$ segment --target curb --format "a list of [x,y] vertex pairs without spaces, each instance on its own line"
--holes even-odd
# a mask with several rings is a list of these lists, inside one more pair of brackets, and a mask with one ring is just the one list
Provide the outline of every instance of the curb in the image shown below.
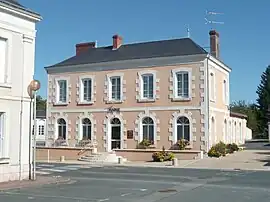
[[[38,179],[35,181],[28,180],[20,181],[12,181],[0,183],[0,192],[2,192],[8,190],[21,189],[25,188],[36,187],[46,185],[57,184],[61,184],[72,183],[71,179],[69,178],[64,178],[59,180],[59,178],[57,177],[47,177],[51,179],[52,180],[43,181],[43,182],[38,180]],[[74,180],[73,182],[75,182]]]

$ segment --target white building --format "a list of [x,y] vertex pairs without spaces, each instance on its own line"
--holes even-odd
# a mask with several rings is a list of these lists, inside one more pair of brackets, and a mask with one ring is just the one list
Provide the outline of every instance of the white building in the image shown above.
[[[42,147],[46,145],[46,133],[45,135],[46,129],[46,110],[37,110],[36,115],[37,128],[36,139],[36,145],[37,147],[40,146]],[[33,125],[32,135],[34,135],[34,120],[33,123],[32,121]]]
[[38,14],[24,7],[15,0],[1,0],[0,3],[0,182],[14,180],[29,179],[29,162],[32,161],[29,147],[30,115],[30,99],[27,90],[29,84],[33,78],[34,72],[35,45],[36,29],[36,23],[41,20],[41,16]]

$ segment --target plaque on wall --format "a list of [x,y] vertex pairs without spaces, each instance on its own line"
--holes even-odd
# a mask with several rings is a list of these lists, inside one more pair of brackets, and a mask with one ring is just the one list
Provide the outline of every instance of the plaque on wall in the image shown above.
[[127,139],[133,139],[133,130],[127,130]]

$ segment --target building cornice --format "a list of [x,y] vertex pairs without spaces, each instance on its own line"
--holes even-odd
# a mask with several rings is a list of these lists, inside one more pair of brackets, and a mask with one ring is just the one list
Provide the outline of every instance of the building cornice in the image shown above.
[[6,4],[7,3],[0,2],[0,11],[2,10],[4,12],[9,13],[18,17],[23,18],[30,21],[37,22],[41,21],[42,19],[41,15],[40,15],[37,13],[30,11],[29,10],[17,7]]

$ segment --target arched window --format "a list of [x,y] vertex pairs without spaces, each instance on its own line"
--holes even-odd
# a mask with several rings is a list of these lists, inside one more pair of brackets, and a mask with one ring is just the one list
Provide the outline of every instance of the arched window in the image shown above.
[[177,140],[185,139],[189,141],[190,141],[190,123],[188,118],[183,116],[182,116],[177,119]]
[[148,140],[152,142],[154,142],[154,123],[153,119],[149,117],[145,117],[142,121],[142,126],[143,132],[142,130],[143,134],[143,139]]
[[225,118],[224,123],[224,135],[223,140],[226,144],[228,137],[227,139],[228,131],[227,121]]
[[120,149],[121,147],[121,121],[117,118],[113,118],[110,123],[111,125],[111,149]]
[[92,136],[91,132],[92,126],[91,122],[89,118],[84,118],[82,121],[82,139],[85,140],[91,140],[91,134]]
[[60,120],[59,118],[57,122],[58,126],[58,138],[61,138],[66,139],[66,131],[67,133],[66,121],[62,118],[60,118]]

